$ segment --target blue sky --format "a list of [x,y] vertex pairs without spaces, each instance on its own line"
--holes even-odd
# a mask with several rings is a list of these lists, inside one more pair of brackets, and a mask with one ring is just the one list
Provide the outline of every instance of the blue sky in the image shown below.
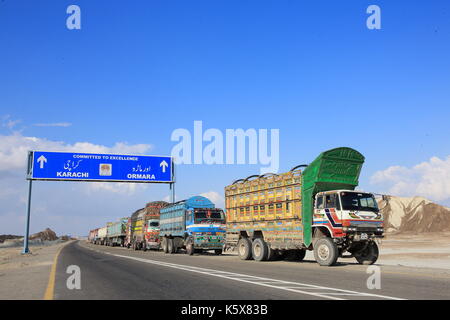
[[[179,128],[193,129],[193,120],[202,120],[205,128],[280,129],[280,172],[299,164],[312,161],[321,151],[340,146],[354,147],[367,157],[360,181],[365,190],[379,192],[395,191],[401,195],[421,194],[419,189],[407,190],[392,189],[399,177],[385,176],[374,184],[371,177],[396,165],[407,170],[407,185],[431,179],[413,167],[436,157],[445,162],[437,170],[446,170],[450,144],[448,124],[450,116],[450,3],[446,1],[208,1],[102,1],[98,0],[46,1],[0,1],[0,116],[6,121],[21,121],[14,126],[3,125],[0,132],[4,137],[16,134],[72,145],[80,141],[110,147],[121,141],[130,145],[149,144],[148,154],[169,154],[175,143],[170,140],[172,130]],[[223,187],[235,179],[259,172],[259,165],[221,166],[179,166],[177,192],[180,197],[213,191],[223,195]],[[71,209],[56,201],[36,196],[36,206],[46,203],[49,210],[68,210],[55,225],[60,232],[81,233],[82,223],[72,230],[63,223],[65,217],[111,201],[112,219],[130,211],[145,201],[166,196],[166,187],[154,186],[124,197],[104,190],[87,202],[86,208]],[[81,8],[82,30],[68,30],[66,8],[74,3]],[[380,5],[382,30],[368,30],[366,8],[372,4]],[[71,183],[38,184],[40,189],[64,194],[61,189],[78,188],[80,200],[85,198],[80,188]],[[0,215],[23,215],[23,204],[15,205]],[[86,224],[88,230],[108,218],[107,213]],[[433,200],[450,206],[450,191]],[[68,123],[68,126],[35,126],[39,124]],[[18,180],[18,191],[27,187],[24,180]],[[17,233],[14,223],[7,227]]]

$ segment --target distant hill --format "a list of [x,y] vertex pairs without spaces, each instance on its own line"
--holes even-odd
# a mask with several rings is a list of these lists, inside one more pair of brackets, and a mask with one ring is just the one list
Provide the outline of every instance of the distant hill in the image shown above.
[[4,235],[0,235],[0,243],[2,243],[6,240],[13,239],[18,239],[22,238],[22,236],[16,235],[6,235],[2,234]]
[[46,228],[45,230],[34,234],[29,237],[30,240],[34,240],[38,239],[42,241],[53,241],[58,239],[58,238],[55,232],[49,228]]
[[432,202],[422,197],[417,197],[407,198],[392,196],[385,196],[385,200],[379,200],[378,203],[385,220],[385,229],[387,233],[424,233],[450,231],[450,208],[445,207]]

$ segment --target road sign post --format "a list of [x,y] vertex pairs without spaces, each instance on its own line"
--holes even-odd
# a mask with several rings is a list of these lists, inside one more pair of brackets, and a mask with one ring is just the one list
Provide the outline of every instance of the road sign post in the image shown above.
[[28,254],[29,252],[29,234],[30,216],[31,204],[32,184],[32,180],[29,180],[28,199],[27,209],[26,226],[25,234],[24,239],[24,244],[22,254]]
[[114,182],[137,183],[166,183],[170,185],[172,202],[175,202],[175,177],[174,162],[172,157],[162,156],[128,155],[55,152],[36,151],[30,151],[28,154],[28,162],[27,179],[29,183],[26,228],[25,232],[23,253],[29,253],[28,242],[31,207],[32,185],[32,180],[49,181],[73,181],[96,182]]

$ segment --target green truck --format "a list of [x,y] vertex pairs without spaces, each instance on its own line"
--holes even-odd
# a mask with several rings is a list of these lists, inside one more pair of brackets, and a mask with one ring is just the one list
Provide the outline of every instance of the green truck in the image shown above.
[[383,219],[373,194],[355,190],[361,169],[365,159],[363,155],[354,149],[343,147],[322,152],[310,165],[301,165],[284,174],[266,174],[237,180],[225,188],[227,225],[225,249],[237,249],[239,257],[244,260],[253,259],[259,261],[270,260],[280,256],[289,257],[296,260],[303,260],[307,250],[313,250],[315,259],[321,265],[327,266],[334,265],[339,257],[354,257],[360,264],[372,264],[377,260],[379,252],[376,240],[383,237]]
[[107,235],[105,241],[105,245],[112,246],[124,246],[126,234],[126,227],[128,219],[129,218],[120,218],[119,221],[107,223]]

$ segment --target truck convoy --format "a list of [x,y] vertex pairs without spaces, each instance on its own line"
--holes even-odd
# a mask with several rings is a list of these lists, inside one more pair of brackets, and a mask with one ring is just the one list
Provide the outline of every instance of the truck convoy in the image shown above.
[[313,250],[315,259],[320,265],[327,266],[334,265],[339,257],[344,257],[345,252],[351,253],[346,257],[355,257],[360,264],[372,264],[378,259],[378,247],[375,239],[383,237],[383,219],[379,211],[373,194],[354,190],[357,184],[364,157],[358,152],[350,148],[337,148],[321,153],[311,164],[295,167],[289,172],[277,175],[273,174],[254,176],[238,180],[225,188],[226,209],[227,215],[226,248],[237,248],[239,257],[243,260],[253,259],[257,261],[270,260],[281,254],[294,256],[298,260],[302,260],[307,250]]
[[[135,211],[122,229],[123,245],[137,249],[161,248],[165,253],[175,253],[182,247],[189,255],[206,250],[214,250],[217,255],[226,249],[236,250],[240,259],[261,261],[281,258],[303,260],[307,250],[313,251],[315,259],[322,266],[333,266],[339,258],[355,257],[359,264],[374,264],[379,254],[377,240],[383,237],[383,218],[379,211],[373,194],[355,190],[365,157],[354,149],[342,147],[322,152],[310,165],[300,165],[285,173],[257,175],[235,181],[225,188],[226,219],[223,211],[219,209],[206,197],[196,196],[171,204],[160,201],[148,203],[146,207]],[[105,227],[90,231],[89,240],[97,244],[109,243]],[[121,219],[122,227],[127,219]]]
[[160,235],[162,243],[162,248],[165,253],[175,253],[181,248],[186,249],[186,253],[191,255],[195,252],[201,252],[204,250],[214,250],[216,254],[221,254],[224,241],[225,225],[225,219],[223,210],[216,208],[210,200],[201,196],[195,196],[186,200],[180,201],[170,205],[160,210]]

